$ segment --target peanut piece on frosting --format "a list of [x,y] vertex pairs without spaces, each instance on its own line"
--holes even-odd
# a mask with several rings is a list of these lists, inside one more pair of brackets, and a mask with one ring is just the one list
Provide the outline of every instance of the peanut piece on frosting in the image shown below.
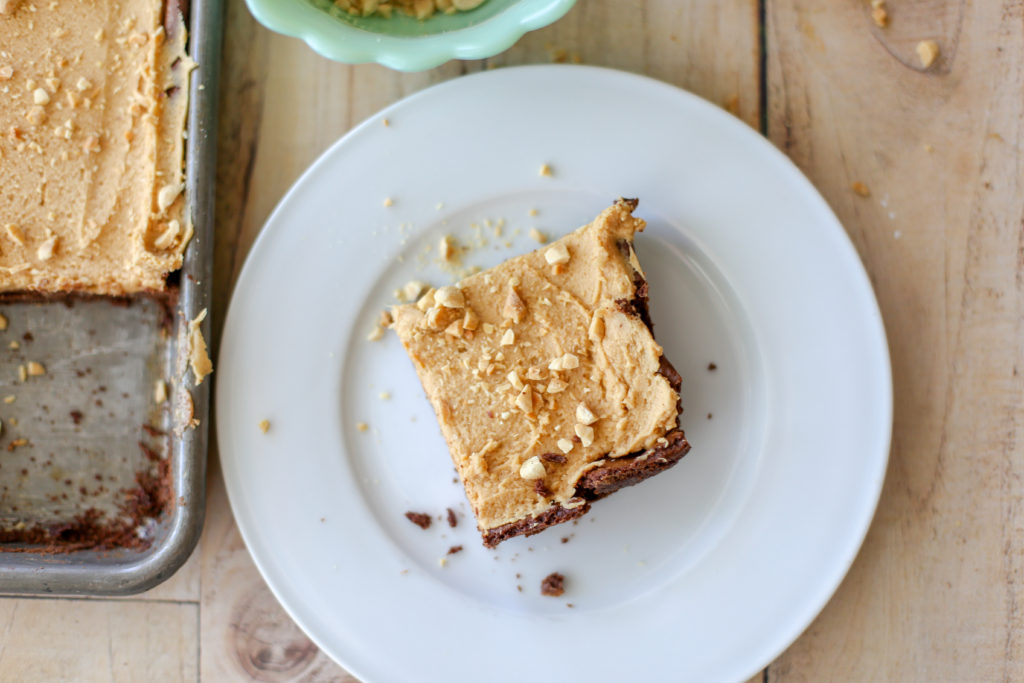
[[557,243],[548,248],[544,253],[546,262],[551,265],[564,264],[570,260],[570,255],[568,249],[564,243]]
[[454,286],[445,286],[438,289],[434,295],[434,299],[438,304],[447,308],[463,308],[465,305],[465,299],[461,290]]
[[592,426],[581,424],[575,424],[575,431],[581,442],[584,447],[589,447],[594,441],[594,429]]
[[523,390],[524,384],[520,378],[515,370],[511,370],[506,377],[507,380],[512,387],[518,391]]
[[503,318],[513,320],[516,324],[522,321],[526,312],[526,305],[518,294],[514,289],[510,289],[503,305],[502,312]]
[[528,385],[523,388],[515,400],[515,406],[520,409],[524,413],[530,413],[533,409],[533,401],[532,390]]
[[568,387],[568,383],[564,381],[557,378],[553,378],[549,383],[547,389],[547,393],[560,393]]
[[526,480],[536,480],[544,478],[546,471],[543,464],[538,456],[532,456],[523,463],[520,468],[519,473],[521,477]]
[[597,421],[597,416],[589,409],[587,405],[580,403],[576,409],[576,417],[578,421],[584,425],[590,425]]
[[926,69],[931,67],[939,56],[940,49],[935,40],[925,40],[919,42],[915,48],[921,66]]

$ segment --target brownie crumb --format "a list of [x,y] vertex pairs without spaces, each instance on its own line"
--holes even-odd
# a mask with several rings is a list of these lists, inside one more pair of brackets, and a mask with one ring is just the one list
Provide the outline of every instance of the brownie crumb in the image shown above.
[[541,583],[541,594],[547,596],[558,597],[564,594],[564,576],[557,572],[553,572],[543,579]]
[[451,508],[447,508],[447,522],[450,528],[455,528],[457,525],[457,519],[456,514]]
[[425,531],[427,529],[431,526],[431,518],[428,514],[413,512],[406,512],[405,517]]
[[70,416],[72,420],[75,425],[80,425],[83,417],[83,412],[76,410],[70,411]]
[[565,536],[560,539],[562,544],[565,544],[569,542],[570,538],[571,537]]
[[709,420],[712,419],[713,416],[712,413],[709,412],[707,415],[707,419]]
[[708,371],[713,372],[717,370],[717,366],[716,364],[712,362],[713,363],[709,363],[707,367]]
[[460,552],[464,549],[462,545],[454,545],[456,546],[452,546],[448,549],[447,554],[450,555]]
[[517,585],[516,587],[518,592],[523,592],[523,589],[521,585]]
[[572,608],[574,607],[573,603],[566,603],[566,607],[568,608]]
[[564,463],[568,461],[565,455],[556,453],[544,453],[539,457],[544,461],[554,463]]
[[539,479],[534,481],[534,490],[537,494],[545,497],[550,495],[550,491],[547,487],[542,479]]

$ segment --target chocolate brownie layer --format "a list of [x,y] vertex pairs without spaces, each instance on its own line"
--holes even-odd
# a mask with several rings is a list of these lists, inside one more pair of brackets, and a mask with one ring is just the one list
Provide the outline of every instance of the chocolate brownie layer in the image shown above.
[[590,505],[584,501],[580,501],[580,504],[572,508],[566,508],[556,504],[541,514],[512,522],[495,528],[482,531],[484,545],[489,548],[493,548],[503,541],[516,536],[531,536],[539,533],[549,527],[576,519],[589,511]]
[[675,430],[665,436],[667,443],[637,454],[611,460],[607,463],[586,473],[577,484],[577,493],[587,500],[597,500],[622,488],[636,484],[671,467],[679,461],[691,448],[682,430]]

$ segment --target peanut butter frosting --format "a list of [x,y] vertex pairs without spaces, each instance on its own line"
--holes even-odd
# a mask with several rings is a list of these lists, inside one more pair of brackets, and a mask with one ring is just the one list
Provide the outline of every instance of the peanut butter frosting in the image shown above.
[[186,31],[180,14],[166,19],[162,0],[0,0],[0,291],[83,292],[112,295],[164,290],[166,273],[179,269],[192,226],[184,216],[183,135],[187,109],[187,76],[194,65],[185,53]]
[[645,222],[631,215],[635,204],[621,200],[590,223],[558,241],[449,286],[429,291],[416,303],[394,307],[392,325],[410,357],[433,407],[482,532],[560,507],[571,509],[585,503],[574,491],[582,475],[612,459],[658,446],[677,424],[678,394],[659,371],[662,351],[645,322],[629,308],[643,275],[632,246],[633,233],[644,229]]

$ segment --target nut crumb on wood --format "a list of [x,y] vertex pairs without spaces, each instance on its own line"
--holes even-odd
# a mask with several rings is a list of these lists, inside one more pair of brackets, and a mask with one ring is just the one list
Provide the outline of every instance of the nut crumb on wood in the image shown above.
[[884,28],[888,25],[889,19],[888,13],[885,4],[885,0],[872,0],[871,5],[872,9],[871,14],[872,19],[878,28]]
[[18,368],[19,382],[23,382],[27,381],[27,375],[28,377],[27,369],[24,364],[20,364]]
[[863,183],[859,181],[855,181],[857,182],[852,183],[851,188],[854,193],[861,197],[869,197],[871,193],[869,188]]
[[6,330],[8,326],[8,320],[4,315],[0,314],[0,331]]
[[932,66],[940,54],[939,45],[933,40],[923,40],[918,43],[915,49],[921,66],[926,69]]
[[204,308],[188,325],[189,362],[194,376],[196,386],[201,385],[205,377],[209,375],[213,370],[211,361],[208,354],[207,344],[200,328],[201,324],[207,315],[207,309]]
[[40,376],[45,374],[46,370],[44,365],[36,361],[29,361],[27,364],[27,372],[28,376]]
[[15,402],[16,398],[16,396],[12,395],[6,395],[3,400],[5,404],[11,404]]
[[269,431],[270,427],[270,421],[265,419],[258,422],[258,426],[261,432],[265,434]]

